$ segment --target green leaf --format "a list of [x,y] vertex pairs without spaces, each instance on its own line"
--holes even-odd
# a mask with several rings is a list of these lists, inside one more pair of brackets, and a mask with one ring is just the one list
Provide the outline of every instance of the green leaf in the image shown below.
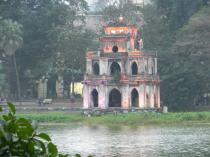
[[0,112],[2,112],[2,107],[0,107]]
[[80,154],[76,154],[75,157],[81,157],[81,155]]
[[36,136],[39,137],[47,141],[51,141],[51,138],[49,137],[50,136],[44,133],[41,133]]
[[35,149],[34,148],[35,145],[34,142],[30,142],[28,145],[28,149],[31,155],[33,154]]
[[2,116],[5,121],[8,121],[12,119],[8,116],[6,115],[5,115]]
[[11,122],[9,123],[8,124],[8,128],[11,134],[12,133],[16,133],[17,131],[18,126],[17,123]]
[[17,123],[22,124],[30,124],[28,120],[24,118],[19,118],[17,121]]
[[32,135],[34,130],[33,130],[32,126],[28,120],[24,118],[19,118],[17,121],[18,128],[17,132],[20,137],[23,138],[29,138],[27,137]]
[[51,155],[56,156],[57,156],[58,151],[56,146],[52,143],[50,142],[48,145],[48,150]]
[[9,109],[12,114],[15,114],[15,110],[16,112],[15,107],[12,103],[8,102],[7,104],[8,104]]

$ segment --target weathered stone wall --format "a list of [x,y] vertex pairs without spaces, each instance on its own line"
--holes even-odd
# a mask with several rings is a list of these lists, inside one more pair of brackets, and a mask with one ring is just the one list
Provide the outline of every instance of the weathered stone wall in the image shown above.
[[[98,62],[99,64],[100,71],[100,75],[107,74],[105,75],[110,75],[110,68],[112,63],[114,62],[118,63],[121,69],[121,72],[124,73],[129,74],[127,75],[132,75],[132,64],[135,62],[137,64],[138,68],[138,74],[145,74],[156,75],[157,73],[157,59],[149,58],[142,58],[130,60],[125,62],[126,61],[118,60],[110,60],[106,58],[101,58],[101,59],[97,61],[93,60],[92,61],[88,59],[87,61],[86,68],[86,73],[89,74],[93,74],[93,63]],[[125,66],[122,65],[125,64]]]
[[[142,109],[150,108],[154,108],[156,103],[157,103],[158,106],[155,107],[160,107],[159,96],[159,87],[155,85],[150,85],[140,84],[142,85],[132,86],[132,87],[128,85],[120,86],[113,86],[115,85],[109,86],[102,85],[90,86],[85,86],[84,89],[84,108],[92,108],[94,107],[93,103],[92,92],[95,88],[96,89],[98,93],[98,107],[102,109],[105,109],[109,107],[109,94],[113,89],[117,89],[121,94],[121,107],[125,109],[132,107],[131,104],[131,93],[133,89],[136,89],[138,92],[139,98],[138,102],[138,107]],[[147,106],[147,94],[149,98],[149,106]],[[156,96],[156,101],[155,99]]]
[[[152,82],[147,82],[146,77],[144,82],[137,82],[133,86],[132,81],[127,84],[120,84],[119,82],[113,83],[114,82],[105,84],[98,82],[94,82],[88,85],[84,84],[84,108],[89,108],[94,107],[93,103],[92,92],[95,88],[98,93],[98,107],[104,109],[109,107],[109,94],[112,89],[117,89],[121,94],[121,107],[126,109],[131,107],[132,102],[131,93],[133,89],[136,89],[138,93],[138,107],[144,109],[149,108],[160,107],[160,90],[159,85]],[[128,58],[127,60],[111,59],[103,57],[99,57],[99,59],[95,60],[87,59],[86,74],[90,75],[93,77],[97,77],[93,75],[93,67],[94,63],[98,63],[100,70],[99,79],[101,76],[101,80],[106,79],[105,75],[106,76],[110,76],[110,69],[113,62],[118,63],[121,69],[121,73],[125,73],[128,77],[129,81],[133,77],[137,76],[142,77],[145,75],[150,77],[157,76],[157,58],[153,57]],[[137,63],[138,71],[137,75],[132,76],[132,65],[135,61],[136,65]]]

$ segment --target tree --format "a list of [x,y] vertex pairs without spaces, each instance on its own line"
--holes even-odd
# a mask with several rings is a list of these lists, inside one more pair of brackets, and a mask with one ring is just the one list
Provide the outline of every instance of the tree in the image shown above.
[[[20,78],[22,83],[21,86],[23,92],[27,91],[29,87],[32,88],[31,84],[37,80],[42,76],[47,73],[51,73],[57,52],[61,52],[64,53],[61,46],[59,47],[57,46],[63,44],[56,43],[64,40],[58,40],[59,34],[66,33],[65,31],[73,32],[77,29],[74,28],[75,23],[79,23],[84,24],[85,15],[87,12],[88,8],[87,4],[85,0],[44,0],[18,0],[20,1],[12,0],[8,1],[0,1],[0,14],[3,19],[11,19],[23,25],[23,30],[24,32],[23,37],[24,43],[20,49],[16,52],[20,52],[22,53],[17,53],[16,58],[19,65]],[[77,50],[78,54],[78,58],[83,60],[85,56],[84,52],[87,50],[82,46],[81,46],[81,42],[76,42],[67,40],[74,43],[69,43],[72,47],[69,46],[69,50],[75,51],[74,47],[78,47]],[[10,94],[14,94],[12,92],[14,87],[13,80],[13,72],[8,73],[9,79],[10,90]],[[68,52],[69,56],[66,60],[72,61],[71,53]],[[27,75],[25,71],[30,71],[32,75]],[[76,34],[83,37],[84,37],[81,32]],[[89,35],[88,39],[93,36]],[[22,95],[26,95],[24,92]],[[78,51],[79,48],[81,51]],[[83,47],[82,49],[79,47]]]
[[8,56],[12,56],[15,70],[16,76],[17,87],[18,99],[20,102],[21,104],[21,90],[20,85],[19,74],[17,66],[15,53],[18,48],[20,48],[23,42],[22,35],[22,25],[21,25],[16,22],[11,21],[13,20],[2,20],[0,24],[0,46]]
[[[16,114],[16,111],[14,106],[12,103],[8,103],[9,113],[7,114],[3,114],[0,118],[1,122],[0,129],[0,156],[2,157],[15,156],[19,156],[38,157],[42,156],[51,157],[68,157],[68,155],[59,154],[56,145],[52,143],[51,138],[45,133],[37,133],[38,124],[34,121],[29,121],[28,119],[22,118],[17,118],[15,114]],[[0,111],[1,113],[2,109],[0,106]],[[81,155],[77,154],[76,157],[80,156]]]
[[[155,49],[158,51],[159,61],[158,67],[160,75],[162,81],[161,86],[161,96],[162,104],[167,105],[172,109],[176,109],[190,108],[199,99],[208,92],[209,85],[207,80],[208,76],[208,67],[206,63],[209,58],[205,56],[209,46],[201,43],[207,43],[208,27],[204,27],[204,18],[207,24],[208,21],[200,11],[203,7],[203,1],[201,0],[194,1],[186,0],[153,0],[153,3],[144,7],[143,11],[145,23],[143,30],[144,43],[144,47],[148,49]],[[192,53],[198,54],[196,53],[203,52],[200,56],[190,54]],[[201,64],[205,58],[205,65],[201,65]],[[198,17],[195,18],[195,13]],[[199,23],[200,27],[197,27]]]
[[103,17],[106,23],[111,22],[117,22],[119,21],[119,17],[121,16],[123,17],[123,21],[128,24],[135,24],[140,27],[142,23],[141,18],[141,14],[138,14],[138,10],[134,4],[125,2],[123,1],[118,1],[114,3],[110,3],[109,5],[105,6],[101,12],[104,17]]
[[64,60],[64,73],[61,74],[64,78],[64,86],[66,87],[68,94],[69,92],[69,87],[72,81],[73,85],[74,85],[74,81],[81,81],[83,73],[85,70],[85,54],[88,49],[96,49],[97,46],[94,45],[94,40],[96,36],[95,33],[91,32],[90,30],[86,30],[83,26],[74,26],[70,30],[70,28],[69,24],[68,24],[61,26],[57,27],[52,31],[51,38],[54,43],[55,48],[57,52],[59,52]]
[[8,90],[8,85],[6,81],[6,76],[4,72],[3,71],[3,67],[1,59],[0,62],[0,97],[3,96],[5,97],[7,95],[8,91],[7,88]]
[[[174,91],[170,94],[171,98],[164,96],[164,98],[168,104],[172,104],[174,108],[175,107],[182,107],[190,105],[209,104],[210,102],[201,102],[210,92],[210,84],[209,80],[210,72],[209,68],[210,54],[209,56],[210,43],[208,39],[210,38],[210,20],[209,16],[210,12],[210,7],[205,7],[189,19],[189,21],[177,34],[177,40],[173,45],[171,49],[173,60],[172,64],[168,70],[173,71],[170,76],[164,79],[167,83],[162,85],[166,90],[163,91],[169,93],[169,91]],[[177,96],[176,100],[171,97]]]

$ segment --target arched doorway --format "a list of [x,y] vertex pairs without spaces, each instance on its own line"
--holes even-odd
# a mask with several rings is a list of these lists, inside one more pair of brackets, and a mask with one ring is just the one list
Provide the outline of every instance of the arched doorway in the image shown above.
[[94,63],[93,66],[93,74],[95,75],[99,75],[100,72],[99,65],[98,63]]
[[94,89],[91,94],[92,97],[93,107],[98,107],[98,93],[96,89]]
[[157,108],[158,108],[158,104],[156,94],[154,94],[154,107]]
[[120,90],[115,89],[111,90],[111,92],[109,94],[109,107],[121,107],[121,93],[118,91]]
[[131,93],[131,106],[134,107],[139,107],[139,95],[138,91],[134,88]]
[[111,75],[115,75],[116,73],[120,73],[121,71],[120,65],[116,62],[113,62],[110,67],[110,73]]
[[136,63],[137,62],[133,62],[131,67],[132,73],[132,75],[137,75],[138,73],[138,67]]
[[154,67],[152,66],[151,74],[153,75],[154,73]]
[[149,94],[146,94],[146,107],[149,108],[150,108],[150,99]]

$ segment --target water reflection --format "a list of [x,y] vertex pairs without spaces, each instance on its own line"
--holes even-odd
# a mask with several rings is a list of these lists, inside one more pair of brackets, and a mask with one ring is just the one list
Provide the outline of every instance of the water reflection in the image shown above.
[[67,125],[63,126],[54,126],[43,128],[45,132],[47,132],[51,135],[53,140],[58,146],[59,150],[71,154],[80,153],[84,156],[87,156],[89,154],[93,154],[99,157],[125,157],[129,156],[136,157],[165,157],[172,156],[197,157],[210,156],[210,125],[177,126],[142,126],[138,127],[118,126],[111,127],[99,126],[76,126]]

